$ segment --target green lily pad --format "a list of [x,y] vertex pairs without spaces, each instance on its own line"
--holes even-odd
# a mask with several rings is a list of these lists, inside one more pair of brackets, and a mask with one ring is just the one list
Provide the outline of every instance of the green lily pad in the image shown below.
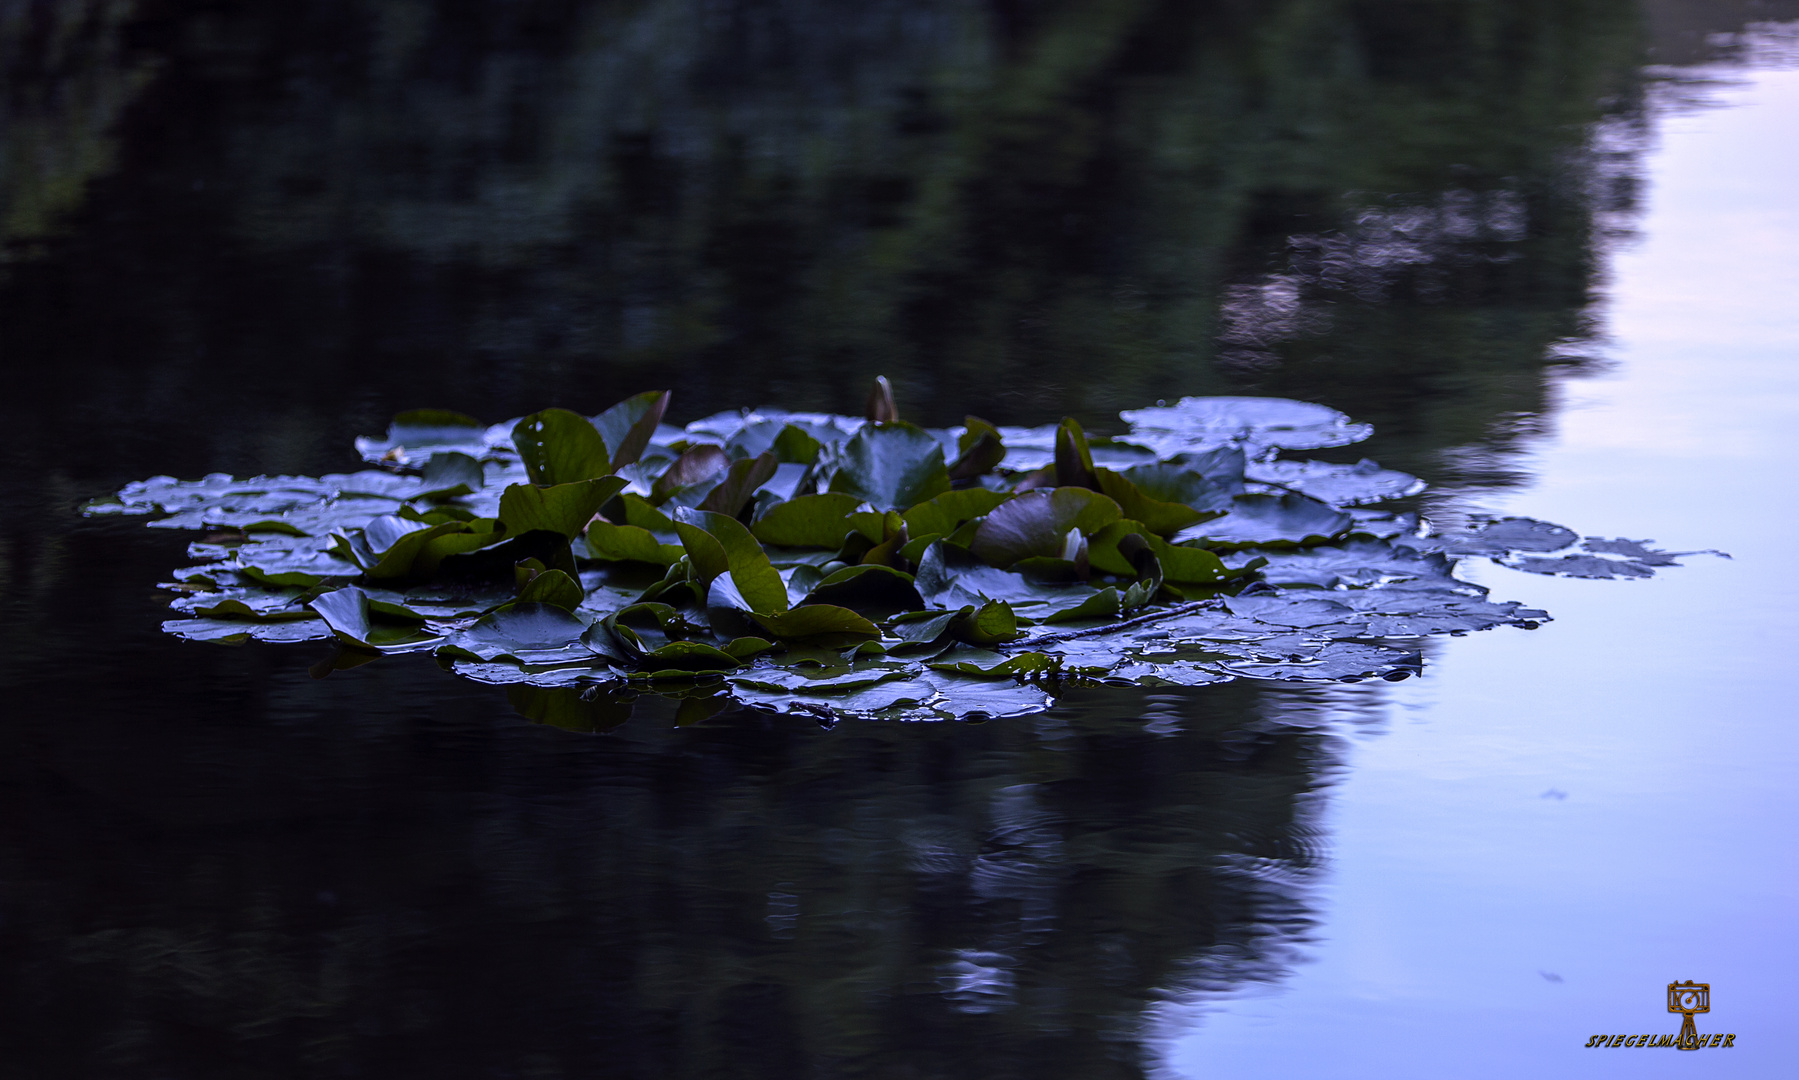
[[947,492],[912,507],[902,515],[910,534],[915,537],[931,534],[948,535],[965,522],[983,517],[1014,497],[1011,493],[974,488]]
[[532,484],[547,487],[594,479],[612,473],[612,466],[604,439],[586,417],[564,409],[549,409],[522,418],[514,427],[512,437]]
[[851,495],[881,510],[905,510],[951,489],[942,444],[929,433],[905,422],[866,425],[846,442],[838,453],[828,491]]
[[801,641],[823,639],[849,644],[865,640],[877,640],[882,636],[879,628],[865,617],[850,609],[826,604],[810,604],[782,612],[755,613],[752,617],[756,623],[779,639]]
[[535,531],[552,532],[571,539],[584,532],[601,507],[624,487],[626,481],[616,476],[560,484],[548,487],[514,484],[506,488],[500,501],[498,518],[512,537]]
[[838,550],[851,529],[849,516],[863,501],[855,495],[840,493],[823,493],[803,496],[772,506],[751,524],[752,535],[766,544],[792,548],[817,548]]
[[786,587],[764,551],[749,530],[735,519],[722,514],[681,509],[676,512],[675,527],[703,584],[708,585],[720,574],[728,571],[737,588],[755,612],[785,612],[789,605]]
[[828,604],[853,610],[872,619],[882,619],[903,611],[923,610],[926,604],[913,583],[912,576],[883,565],[866,564],[845,568],[826,577],[808,593],[802,604]]
[[683,547],[661,543],[655,534],[647,529],[629,525],[615,525],[602,520],[595,520],[589,525],[586,535],[587,549],[593,559],[615,561],[635,561],[665,566],[675,563],[683,553]]
[[1061,487],[1048,491],[1030,491],[1001,504],[988,514],[975,534],[971,549],[975,555],[996,567],[1005,568],[1030,557],[1062,558],[1070,531],[1091,535],[1122,516],[1118,503],[1092,490],[1074,487]]

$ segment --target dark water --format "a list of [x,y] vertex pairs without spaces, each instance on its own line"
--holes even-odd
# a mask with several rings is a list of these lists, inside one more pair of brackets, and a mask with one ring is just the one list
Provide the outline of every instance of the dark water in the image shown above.
[[7,432],[1,485],[0,1066],[17,1076],[622,1076],[1135,1077],[1144,1071],[1157,1001],[1282,978],[1321,918],[1311,898],[1328,841],[1317,807],[1345,762],[1343,734],[1381,711],[1376,689],[1231,685],[1188,692],[1088,691],[1045,718],[978,725],[838,727],[744,713],[683,729],[651,705],[610,735],[582,736],[525,722],[499,690],[452,679],[418,656],[312,679],[308,648],[188,646],[160,635],[161,581],[188,538],[73,515],[78,502],[142,475],[337,471],[394,410],[436,404],[496,420],[553,403],[594,411],[632,391],[671,387],[680,420],[753,402],[856,411],[870,376],[889,374],[910,417],[1030,424],[1071,412],[1102,427],[1118,409],[1198,392],[1272,394],[1325,402],[1378,426],[1364,453],[1437,483],[1436,506],[1526,478],[1518,447],[1547,423],[1558,379],[1590,368],[1604,255],[1635,210],[1648,64],[1710,60],[1748,20],[1794,15],[1773,5],[1584,2],[1140,3],[213,3],[0,1],[0,418]]

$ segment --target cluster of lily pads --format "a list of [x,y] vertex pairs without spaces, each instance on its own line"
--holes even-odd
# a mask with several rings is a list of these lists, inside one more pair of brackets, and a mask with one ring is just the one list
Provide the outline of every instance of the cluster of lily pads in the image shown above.
[[731,702],[823,718],[965,719],[1030,714],[1070,683],[1206,685],[1241,678],[1314,681],[1404,677],[1420,668],[1417,637],[1543,622],[1546,613],[1496,601],[1453,574],[1458,558],[1485,556],[1528,571],[1592,577],[1645,576],[1674,557],[1629,540],[1596,540],[1529,518],[1486,520],[1451,535],[1429,536],[1415,515],[1380,506],[1423,489],[1417,478],[1377,466],[1281,458],[1283,452],[1351,445],[1371,430],[1322,405],[1268,398],[1192,398],[1123,413],[1125,434],[1090,438],[1075,420],[1037,428],[1000,427],[971,416],[959,428],[927,429],[900,420],[886,380],[877,381],[864,418],[766,409],[723,413],[677,427],[664,423],[668,392],[638,394],[593,417],[555,408],[493,426],[445,410],[401,413],[383,437],[356,440],[369,470],[334,475],[142,480],[85,512],[157,515],[153,527],[208,530],[168,587],[177,593],[165,630],[191,640],[337,641],[324,672],[390,653],[427,650],[461,676],[514,687],[513,701],[526,716],[591,729],[627,713],[631,696],[651,692],[683,697],[683,722],[711,715]]

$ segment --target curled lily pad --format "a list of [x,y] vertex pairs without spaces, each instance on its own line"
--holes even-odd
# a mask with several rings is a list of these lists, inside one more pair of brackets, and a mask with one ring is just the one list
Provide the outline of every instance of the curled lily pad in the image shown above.
[[850,609],[873,619],[883,619],[899,612],[923,610],[926,605],[913,582],[912,576],[883,565],[866,564],[845,568],[826,577],[808,593],[802,604],[829,604]]
[[596,654],[581,642],[589,626],[582,620],[562,608],[542,603],[521,603],[483,617],[468,629],[453,635],[440,651],[451,656],[464,656],[485,661],[508,659],[525,664],[551,664],[592,662]]
[[995,508],[981,523],[970,548],[976,556],[1002,569],[1030,557],[1062,558],[1071,531],[1087,534],[1095,533],[1122,516],[1118,504],[1105,496],[1085,488],[1061,487],[1048,492],[1034,491],[1020,495]]
[[666,566],[675,562],[684,554],[681,546],[661,543],[655,534],[646,529],[629,525],[615,525],[602,520],[594,520],[586,532],[587,549],[592,558],[611,561],[636,561]]
[[352,586],[323,594],[313,600],[309,606],[326,623],[337,638],[347,644],[366,649],[377,649],[397,647],[435,640],[436,636],[423,631],[418,620],[385,621],[372,610],[368,595],[361,589]]
[[671,396],[668,391],[648,391],[619,402],[591,420],[592,425],[601,437],[613,471],[635,463],[642,457],[663,418]]
[[722,480],[708,492],[698,505],[698,509],[734,517],[739,515],[755,491],[775,475],[778,465],[773,452],[766,452],[759,456],[733,462]]
[[944,493],[910,508],[902,515],[910,533],[913,537],[935,534],[942,536],[951,534],[963,523],[983,517],[1015,496],[1010,493],[975,488]]
[[755,622],[775,637],[786,640],[820,640],[850,644],[866,640],[878,640],[882,636],[879,628],[863,616],[847,608],[820,603],[798,607],[782,612],[759,612],[752,616]]
[[728,572],[737,588],[755,612],[782,612],[788,608],[787,588],[760,545],[746,527],[730,516],[702,511],[678,510],[675,525],[690,558],[703,583],[707,585],[720,574]]

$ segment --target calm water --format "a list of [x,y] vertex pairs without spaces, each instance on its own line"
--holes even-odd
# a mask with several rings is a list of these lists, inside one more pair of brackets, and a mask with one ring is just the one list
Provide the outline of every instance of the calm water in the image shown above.
[[[1799,17],[1777,5],[1584,3],[1170,5],[310,2],[266,7],[73,1],[0,6],[0,416],[8,431],[0,489],[0,1073],[30,1077],[1187,1076],[1788,1075],[1799,744],[1789,727],[1786,433],[1795,426],[1798,77],[1735,38],[1747,18]],[[852,410],[872,373],[894,376],[905,411],[925,421],[1087,419],[1184,393],[1270,393],[1326,402],[1380,427],[1363,452],[1434,482],[1420,509],[1446,520],[1474,508],[1537,514],[1594,533],[1733,552],[1645,582],[1577,582],[1482,569],[1497,595],[1551,608],[1555,624],[1438,642],[1415,683],[1082,692],[1033,721],[902,728],[728,714],[689,730],[653,706],[605,737],[538,728],[511,712],[503,691],[455,680],[414,656],[311,679],[308,647],[197,647],[162,637],[157,590],[186,538],[72,515],[78,501],[150,473],[330,471],[398,408],[439,404],[497,419],[551,403],[594,410],[634,390],[671,385],[680,419],[754,401]],[[1677,977],[1714,984],[1702,1030],[1738,1033],[1730,1052],[1637,1056],[1580,1047],[1597,1032],[1672,1031],[1661,988]]]

